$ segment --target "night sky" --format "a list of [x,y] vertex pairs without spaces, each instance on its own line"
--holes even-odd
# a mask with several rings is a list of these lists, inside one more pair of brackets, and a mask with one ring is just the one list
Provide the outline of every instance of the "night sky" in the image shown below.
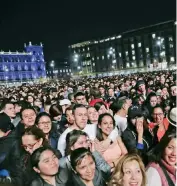
[[176,9],[175,0],[133,0],[125,1],[117,0],[113,1],[95,0],[84,1],[72,0],[68,1],[56,0],[1,0],[0,5],[0,50],[9,51],[23,50],[24,42],[28,43],[30,41],[35,44],[39,44],[41,41],[44,45],[44,53],[46,61],[63,57],[67,57],[67,50],[68,45],[91,39],[112,35],[127,30],[161,22],[176,19]]

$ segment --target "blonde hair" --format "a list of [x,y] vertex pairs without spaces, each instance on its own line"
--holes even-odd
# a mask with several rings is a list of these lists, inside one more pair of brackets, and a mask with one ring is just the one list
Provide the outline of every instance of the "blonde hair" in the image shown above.
[[140,167],[141,173],[142,173],[142,177],[143,177],[141,186],[146,186],[146,179],[145,168],[143,163],[141,159],[137,154],[133,153],[134,154],[127,154],[121,158],[119,162],[116,167],[112,177],[108,185],[109,186],[123,186],[122,183],[124,174],[123,169],[124,165],[128,162],[135,161],[137,161]]

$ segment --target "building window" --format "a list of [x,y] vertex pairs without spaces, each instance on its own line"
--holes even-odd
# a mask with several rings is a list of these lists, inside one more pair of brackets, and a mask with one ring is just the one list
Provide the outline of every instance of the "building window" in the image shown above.
[[138,43],[138,47],[141,47],[141,43]]
[[108,60],[110,57],[109,53],[107,56]]
[[88,46],[87,50],[88,48],[88,52],[90,50]]
[[66,69],[66,72],[68,72],[68,69]]
[[104,60],[104,56],[102,56],[102,60]]
[[134,61],[136,59],[134,55],[132,58]]
[[173,44],[170,44],[170,48],[173,48]]
[[172,56],[170,59],[171,62],[174,62],[175,60],[174,56],[173,58]]
[[83,49],[83,53],[85,51],[84,47]]
[[173,41],[173,38],[171,37],[169,37],[169,41]]
[[153,40],[156,36],[156,34],[152,34],[152,35]]
[[146,52],[148,53],[149,52],[149,48],[146,48]]
[[97,60],[99,60],[99,56],[98,55]]
[[129,63],[128,63],[126,63],[126,67],[128,67],[129,69],[130,65]]
[[93,66],[95,66],[95,63],[93,63]]
[[131,44],[131,48],[134,49],[134,44]]
[[135,55],[135,51],[133,49],[132,51],[132,55]]
[[119,54],[120,58],[122,56],[120,52]]
[[63,72],[65,72],[65,69],[63,69]]
[[62,73],[62,70],[59,71]]
[[128,56],[128,51],[125,52],[126,56]]
[[93,62],[94,61],[94,57],[92,57]]

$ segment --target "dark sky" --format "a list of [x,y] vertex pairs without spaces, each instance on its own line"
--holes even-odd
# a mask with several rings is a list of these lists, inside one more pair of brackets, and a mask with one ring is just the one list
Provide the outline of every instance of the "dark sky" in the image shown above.
[[107,36],[131,29],[177,18],[176,17],[176,9],[175,0],[131,0],[127,1],[117,0],[113,1],[97,0],[81,0],[83,1],[75,0],[66,1],[58,0],[1,0],[0,5],[0,50],[9,51],[23,50],[24,43],[30,41],[35,44],[39,44],[41,41],[44,45],[44,53],[46,61],[67,56],[67,46],[81,41]]

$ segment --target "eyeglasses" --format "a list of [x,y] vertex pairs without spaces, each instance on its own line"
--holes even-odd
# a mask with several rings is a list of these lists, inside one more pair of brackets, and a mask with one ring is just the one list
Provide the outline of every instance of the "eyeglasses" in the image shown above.
[[22,146],[25,150],[29,149],[33,149],[33,147],[37,144],[39,140],[33,144],[23,145]]
[[163,116],[165,114],[163,113],[155,113],[152,115],[157,116]]
[[37,124],[42,126],[51,124],[51,121],[46,121],[48,122],[40,122]]

